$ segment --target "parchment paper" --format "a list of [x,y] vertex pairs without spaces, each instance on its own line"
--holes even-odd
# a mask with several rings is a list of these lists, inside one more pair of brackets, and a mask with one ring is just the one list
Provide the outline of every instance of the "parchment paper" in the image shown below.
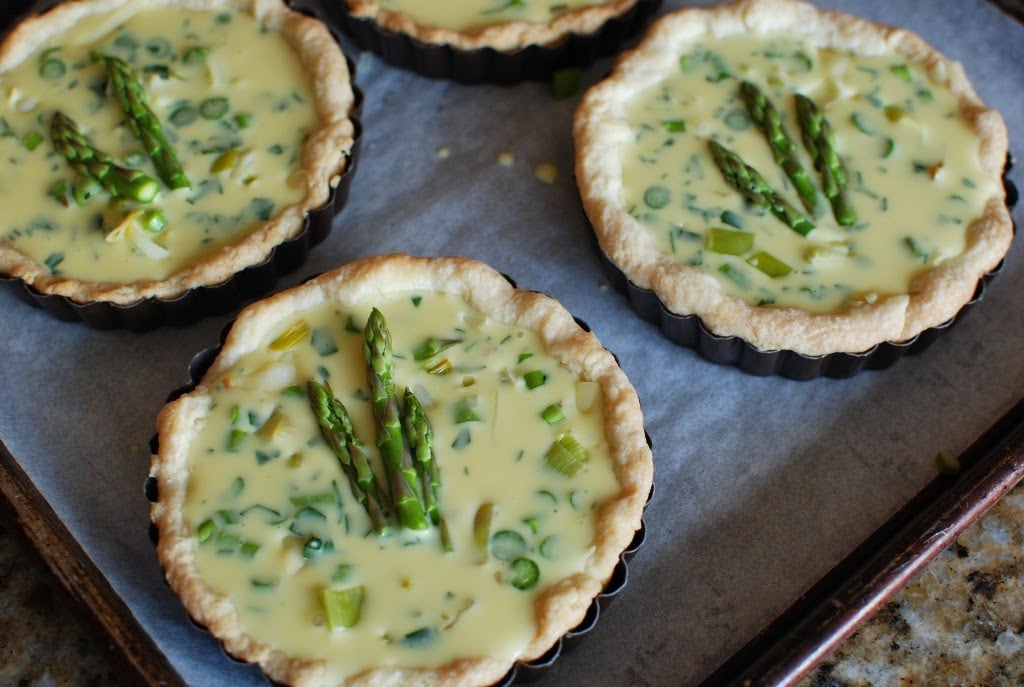
[[[934,476],[936,451],[959,452],[1024,391],[1024,258],[1019,239],[982,303],[924,353],[849,380],[790,381],[755,377],[706,362],[637,319],[622,296],[608,287],[581,215],[572,176],[571,116],[579,98],[555,101],[546,84],[459,86],[397,71],[370,55],[354,55],[365,99],[362,155],[347,204],[328,239],[283,287],[357,257],[393,250],[425,255],[462,254],[487,261],[528,288],[548,292],[589,323],[603,343],[616,354],[640,393],[655,451],[657,493],[647,512],[648,542],[630,565],[630,584],[581,644],[562,658],[539,685],[685,685],[705,677]],[[217,642],[190,624],[176,596],[166,587],[148,536],[148,507],[142,491],[156,414],[169,390],[187,380],[186,365],[196,351],[214,345],[229,316],[209,318],[184,330],[166,328],[144,334],[104,332],[58,321],[2,292],[0,302],[0,437],[118,593],[190,685],[263,685],[259,672],[226,659]],[[818,4],[913,29],[964,66],[984,100],[1004,113],[1017,151],[1024,125],[1024,28],[982,0],[824,0]],[[537,181],[532,170],[541,161],[556,164],[560,176],[550,185]],[[611,64],[608,59],[585,71],[587,85],[602,77]],[[511,168],[497,164],[502,151],[516,156]],[[1024,186],[1019,166],[1010,178]],[[685,4],[669,0],[662,12]]]

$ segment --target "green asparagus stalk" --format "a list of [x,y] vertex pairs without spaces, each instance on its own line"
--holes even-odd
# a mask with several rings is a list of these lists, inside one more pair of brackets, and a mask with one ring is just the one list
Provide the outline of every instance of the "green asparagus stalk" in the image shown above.
[[798,211],[769,185],[756,169],[748,165],[735,153],[710,138],[708,143],[711,154],[727,183],[757,206],[766,209],[795,231],[805,236],[815,228],[813,222]]
[[386,492],[378,483],[377,478],[371,467],[363,445],[356,435],[349,415],[343,403],[336,398],[328,385],[309,380],[307,390],[312,410],[318,422],[323,438],[333,451],[349,481],[352,494],[366,511],[376,532],[381,535],[388,530],[388,514],[386,504]]
[[764,134],[771,148],[775,162],[781,167],[794,186],[800,198],[807,210],[813,212],[817,202],[817,193],[809,175],[797,157],[796,147],[786,131],[780,114],[769,99],[752,83],[743,80],[740,85],[740,95],[752,120]]
[[434,453],[434,439],[432,426],[420,401],[410,388],[404,390],[402,420],[406,438],[416,461],[417,472],[426,511],[432,522],[439,527],[442,547],[445,552],[454,550],[449,534],[446,521],[440,513],[439,494],[441,483],[439,466]]
[[84,134],[80,132],[75,122],[58,110],[51,119],[51,136],[54,147],[68,162],[75,171],[87,181],[94,181],[113,196],[141,202],[148,202],[154,199],[159,190],[159,183],[140,171],[122,167],[109,155],[95,148]]
[[144,88],[130,66],[118,57],[106,55],[96,55],[105,65],[113,92],[128,117],[130,127],[154,163],[160,177],[170,189],[189,188],[190,183],[181,166],[171,145],[167,140],[159,119],[149,106]]
[[837,222],[842,226],[851,226],[857,222],[856,212],[847,199],[845,191],[847,176],[843,165],[836,150],[834,133],[830,125],[813,101],[801,94],[795,94],[795,101],[798,120],[800,124],[804,143],[813,160],[821,178],[823,191],[830,203]]
[[393,376],[391,337],[382,313],[374,307],[369,317],[364,332],[364,355],[366,362],[367,378],[377,426],[377,445],[381,454],[393,503],[402,526],[409,529],[422,530],[428,527],[422,499],[418,491],[417,471],[403,433]]

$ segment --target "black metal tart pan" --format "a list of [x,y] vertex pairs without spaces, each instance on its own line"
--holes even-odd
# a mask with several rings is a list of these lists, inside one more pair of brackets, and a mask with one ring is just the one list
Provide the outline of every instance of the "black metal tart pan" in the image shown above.
[[344,0],[321,0],[324,10],[324,18],[338,27],[351,38],[357,47],[375,53],[394,66],[432,78],[452,80],[464,84],[490,83],[505,84],[548,79],[559,68],[586,67],[598,59],[616,53],[628,38],[639,32],[660,7],[662,0],[640,0],[627,12],[606,22],[592,34],[571,34],[559,42],[548,45],[533,44],[513,51],[502,51],[487,47],[463,51],[446,44],[427,44],[402,33],[384,30],[371,20],[354,17],[347,11]]

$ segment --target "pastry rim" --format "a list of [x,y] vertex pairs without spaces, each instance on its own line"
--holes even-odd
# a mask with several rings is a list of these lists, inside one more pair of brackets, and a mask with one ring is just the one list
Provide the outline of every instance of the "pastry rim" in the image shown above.
[[303,146],[298,166],[305,171],[306,189],[302,196],[238,241],[181,268],[163,279],[148,279],[125,283],[86,280],[50,274],[46,267],[0,240],[0,274],[16,279],[40,294],[64,297],[78,304],[105,302],[120,306],[131,306],[149,299],[173,300],[197,288],[222,285],[244,269],[264,263],[280,245],[300,235],[306,229],[307,215],[326,206],[349,165],[357,134],[353,117],[356,101],[346,58],[323,23],[273,0],[82,0],[72,3],[62,3],[47,12],[22,21],[0,46],[0,72],[31,56],[38,45],[62,32],[83,17],[123,9],[138,13],[150,8],[177,6],[190,11],[239,11],[256,17],[263,26],[279,31],[296,51],[304,67],[312,76],[319,127],[312,132]]
[[[165,405],[157,418],[158,450],[152,457],[150,476],[156,480],[158,498],[151,506],[151,518],[159,530],[157,553],[170,585],[178,594],[192,617],[211,631],[232,655],[258,664],[275,680],[297,685],[322,684],[325,670],[322,662],[291,657],[243,633],[230,599],[208,588],[194,566],[196,537],[183,521],[182,508],[187,493],[187,461],[190,427],[205,409],[210,380],[216,380],[244,354],[258,346],[266,333],[294,313],[330,300],[341,304],[365,302],[383,291],[416,291],[454,293],[488,316],[538,333],[551,356],[568,370],[601,384],[607,437],[620,492],[602,505],[596,526],[595,551],[582,571],[553,583],[537,597],[538,630],[516,662],[538,658],[583,620],[590,605],[603,589],[642,524],[642,515],[653,484],[653,464],[637,394],[612,354],[561,305],[546,295],[513,287],[505,277],[483,263],[460,257],[424,258],[393,254],[366,258],[341,267],[251,305],[238,315],[213,363],[194,390]],[[499,680],[512,666],[513,662],[483,657],[459,659],[435,668],[367,669],[346,683],[373,686],[418,684],[457,685],[487,685]]]
[[[972,299],[980,280],[998,266],[1014,237],[1002,179],[1008,149],[1007,130],[1000,114],[982,104],[960,65],[941,55],[911,31],[882,25],[841,12],[822,11],[800,0],[738,0],[712,9],[683,9],[665,15],[655,22],[636,48],[620,56],[610,77],[586,92],[574,116],[575,170],[582,203],[596,235],[600,250],[635,286],[653,291],[667,310],[677,316],[697,315],[708,330],[721,337],[737,336],[761,351],[789,350],[808,356],[864,352],[883,342],[904,343],[926,330],[948,322]],[[744,31],[786,31],[813,44],[869,54],[896,52],[923,68],[956,95],[961,113],[979,135],[981,164],[986,175],[997,181],[995,194],[987,200],[982,214],[967,227],[964,253],[913,279],[908,292],[826,314],[814,314],[795,307],[759,307],[725,293],[713,276],[663,255],[651,245],[643,226],[624,211],[616,195],[621,175],[617,168],[618,157],[606,154],[607,148],[601,137],[602,126],[621,116],[617,106],[632,94],[630,76],[644,70],[647,58],[658,59],[659,47],[678,48],[680,40],[732,35]]]
[[384,8],[374,0],[331,0],[347,5],[347,12],[355,18],[369,20],[384,30],[407,35],[422,43],[430,45],[445,45],[464,51],[488,48],[503,52],[513,52],[531,45],[552,46],[573,34],[586,35],[595,33],[608,21],[624,15],[645,0],[608,0],[602,4],[579,7],[563,13],[546,23],[512,21],[489,25],[465,32],[422,25],[403,13]]

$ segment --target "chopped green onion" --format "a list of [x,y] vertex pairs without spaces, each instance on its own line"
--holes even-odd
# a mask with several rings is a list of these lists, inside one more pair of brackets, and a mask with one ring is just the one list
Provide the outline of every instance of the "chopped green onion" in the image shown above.
[[35,150],[43,141],[43,137],[41,133],[37,131],[32,131],[24,136],[22,140],[23,146],[30,151]]
[[890,72],[902,80],[909,83],[912,79],[910,71],[907,65],[903,64],[899,64],[890,66]]
[[490,539],[490,551],[495,557],[505,561],[513,561],[521,557],[527,550],[527,544],[524,538],[518,532],[511,530],[501,530],[493,534]]
[[167,219],[161,209],[151,209],[144,212],[140,219],[141,226],[146,231],[152,233],[161,233],[166,227],[167,223]]
[[730,263],[722,263],[717,270],[726,276],[741,288],[746,289],[750,288],[750,282],[747,276]]
[[414,360],[420,361],[428,359],[433,357],[454,345],[462,342],[462,339],[438,339],[434,337],[429,337],[413,350],[413,356]]
[[547,376],[543,371],[537,370],[532,370],[527,372],[522,376],[527,388],[532,390],[545,384],[547,380]]
[[723,210],[720,216],[720,220],[724,223],[729,225],[737,229],[743,229],[743,219],[739,214],[730,210]]
[[227,450],[230,452],[237,452],[240,448],[248,433],[241,429],[235,428],[230,431],[227,443]]
[[473,525],[473,537],[474,545],[478,555],[478,561],[481,565],[487,561],[490,538],[490,533],[495,509],[492,501],[486,501],[479,506],[474,516]]
[[236,126],[240,129],[245,129],[251,126],[253,116],[249,113],[239,113],[234,115],[233,120]]
[[183,55],[182,60],[184,64],[193,65],[197,65],[203,63],[206,59],[209,52],[208,48],[202,46],[198,46],[187,49]]
[[424,627],[408,633],[401,639],[401,645],[411,648],[421,647],[432,643],[436,637],[436,633],[431,627]]
[[49,58],[42,62],[39,68],[39,76],[46,80],[53,80],[61,78],[66,73],[67,69],[65,64],[62,60],[55,58]]
[[553,426],[562,422],[566,419],[566,418],[559,404],[551,404],[543,409],[540,414],[543,420],[549,425]]
[[210,172],[214,174],[234,169],[238,163],[239,157],[238,148],[232,147],[226,150],[217,157],[211,165]]
[[676,133],[686,132],[686,120],[663,120],[662,125],[666,131]]
[[321,602],[328,628],[332,631],[339,628],[351,628],[358,623],[364,598],[364,587],[360,585],[344,589],[324,589],[321,594]]
[[199,543],[204,543],[211,539],[216,530],[216,523],[211,519],[207,519],[200,524],[197,529],[197,536]]
[[556,539],[554,535],[547,537],[540,542],[538,549],[541,556],[550,559],[555,555],[555,543]]
[[708,231],[707,245],[708,249],[720,254],[733,255],[739,255],[748,251],[753,247],[755,238],[753,233],[744,231],[713,227]]
[[269,347],[274,350],[287,350],[293,347],[303,340],[310,332],[310,328],[305,320],[300,319],[292,325],[270,343]]
[[216,120],[221,118],[229,111],[229,104],[227,99],[223,97],[213,97],[205,100],[199,106],[199,113],[204,119],[211,120]]
[[538,582],[540,573],[538,565],[531,559],[523,557],[516,560],[512,563],[512,573],[509,580],[510,584],[515,588],[521,590],[526,590],[535,586]]
[[547,464],[567,477],[572,477],[585,467],[589,459],[588,450],[574,437],[567,432],[552,443],[545,455]]
[[189,104],[187,104],[178,108],[171,113],[169,117],[170,122],[176,127],[183,127],[195,122],[199,115],[195,107]]
[[774,256],[764,251],[760,251],[746,259],[746,262],[768,276],[774,278],[785,276],[792,272],[792,268],[788,265]]
[[459,424],[470,422],[477,422],[482,421],[481,416],[475,411],[475,399],[464,398],[459,400],[453,407],[454,423]]
[[671,202],[671,193],[666,187],[658,185],[649,187],[645,190],[643,198],[645,204],[652,209],[660,209],[665,207]]

